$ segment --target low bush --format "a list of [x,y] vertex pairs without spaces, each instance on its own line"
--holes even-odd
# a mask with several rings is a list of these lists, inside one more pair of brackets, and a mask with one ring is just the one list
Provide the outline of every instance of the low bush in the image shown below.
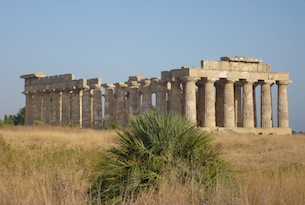
[[204,192],[212,188],[219,183],[226,183],[231,181],[233,175],[230,165],[222,159],[219,148],[211,144],[213,138],[199,128],[193,123],[186,119],[172,114],[159,115],[155,113],[151,113],[137,117],[131,117],[131,126],[118,132],[119,138],[118,145],[109,149],[107,153],[103,156],[99,165],[100,174],[97,180],[93,184],[90,191],[94,203],[120,203],[124,200],[132,200],[136,199],[138,195],[146,191],[154,192],[158,190],[161,182],[164,178],[164,176],[173,175],[179,183],[183,184],[191,182],[197,191]]

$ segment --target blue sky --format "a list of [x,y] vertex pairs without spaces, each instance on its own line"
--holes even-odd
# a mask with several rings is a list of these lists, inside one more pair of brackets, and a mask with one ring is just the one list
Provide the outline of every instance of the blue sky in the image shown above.
[[161,71],[180,67],[184,65],[193,66],[200,66],[200,60],[218,60],[222,56],[237,55],[255,57],[263,59],[264,63],[270,63],[272,71],[289,72],[292,83],[288,89],[289,100],[290,122],[292,128],[297,131],[305,131],[305,84],[304,80],[305,72],[305,0],[284,1],[280,0],[257,1],[235,0],[217,0],[213,1],[195,0],[157,0],[151,1],[129,0],[98,1],[70,0],[26,0],[0,0],[0,80],[1,84],[0,95],[0,119],[6,114],[16,114],[25,103],[25,98],[21,93],[23,89],[23,80],[18,77],[21,75],[41,71],[48,75],[54,75],[66,73],[73,73],[76,78],[86,78],[101,77],[104,83],[126,81],[129,75],[141,74],[147,77],[160,77]]

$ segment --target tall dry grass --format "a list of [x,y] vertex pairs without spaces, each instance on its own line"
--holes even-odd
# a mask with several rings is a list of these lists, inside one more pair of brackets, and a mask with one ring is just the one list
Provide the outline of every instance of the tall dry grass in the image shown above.
[[90,184],[90,180],[95,177],[94,165],[98,160],[105,147],[110,145],[115,138],[113,132],[89,130],[83,130],[67,128],[58,128],[45,126],[43,127],[9,127],[0,130],[0,204],[70,204],[86,204],[88,200],[86,193]]
[[[0,130],[0,204],[26,204],[90,204],[90,195],[86,194],[91,181],[98,175],[94,168],[105,148],[114,143],[117,135],[113,132],[67,128],[44,127],[7,127]],[[237,182],[234,187],[217,186],[214,191],[207,193],[197,192],[195,188],[190,181],[183,185],[177,183],[169,176],[165,177],[158,192],[143,193],[140,198],[133,200],[126,200],[125,204],[252,204],[285,205],[305,204],[305,135],[294,135],[292,136],[216,136],[214,143],[223,148],[223,155],[236,169]]]

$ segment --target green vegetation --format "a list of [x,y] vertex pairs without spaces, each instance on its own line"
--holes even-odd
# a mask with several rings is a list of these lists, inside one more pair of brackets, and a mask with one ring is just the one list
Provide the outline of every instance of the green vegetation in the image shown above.
[[154,113],[148,114],[131,118],[131,126],[118,132],[119,138],[118,146],[113,147],[108,150],[107,154],[102,157],[102,161],[99,165],[100,175],[91,188],[90,192],[95,200],[94,203],[121,203],[122,201],[135,200],[137,196],[144,192],[156,192],[160,187],[161,182],[164,183],[164,179],[169,175],[182,185],[191,183],[194,189],[199,192],[204,193],[214,188],[219,184],[230,183],[233,175],[231,168],[220,156],[220,150],[215,146],[211,146],[212,138],[191,122],[184,118],[169,114],[161,115]]
[[[24,125],[25,113],[25,107],[21,108],[20,108],[17,114],[18,115],[5,115],[4,118],[3,124],[6,125]],[[0,123],[0,128],[1,126],[1,121]]]

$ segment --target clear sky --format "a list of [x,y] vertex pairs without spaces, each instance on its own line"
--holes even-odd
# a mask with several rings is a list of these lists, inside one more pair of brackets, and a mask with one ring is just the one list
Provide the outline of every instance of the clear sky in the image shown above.
[[127,81],[129,75],[141,74],[148,78],[153,77],[160,77],[161,71],[180,67],[184,65],[193,66],[200,66],[200,60],[218,60],[222,56],[233,56],[237,55],[261,58],[264,63],[271,63],[271,71],[288,72],[293,83],[288,86],[290,121],[291,128],[297,131],[305,131],[305,0],[257,0],[253,1],[241,0],[156,0],[152,1],[138,0],[88,0],[0,0],[0,80],[1,84],[0,95],[0,119],[6,114],[16,114],[19,108],[25,106],[25,98],[21,93],[23,89],[23,79],[19,79],[20,75],[41,71],[48,75],[54,75],[68,73],[73,73],[77,79],[99,77],[103,78],[103,83]]

